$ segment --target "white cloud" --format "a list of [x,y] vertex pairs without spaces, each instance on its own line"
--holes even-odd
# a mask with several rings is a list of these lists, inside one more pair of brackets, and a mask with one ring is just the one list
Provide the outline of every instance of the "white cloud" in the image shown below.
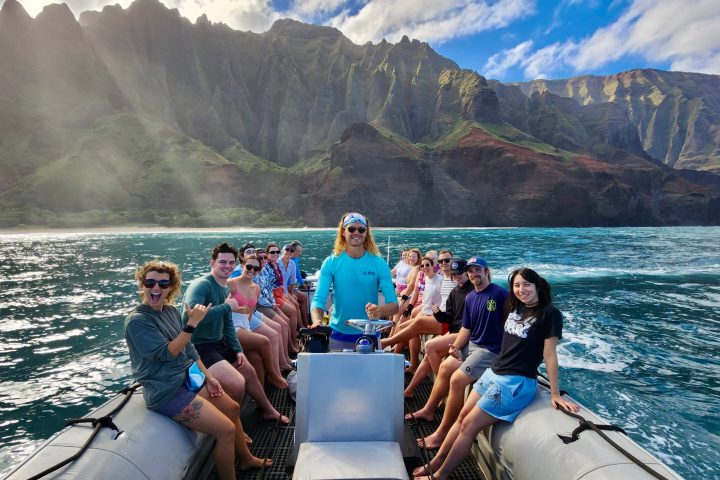
[[482,70],[482,74],[491,78],[498,78],[503,77],[508,70],[516,65],[520,65],[531,49],[533,45],[533,41],[529,40],[519,44],[513,48],[504,50],[490,57]]
[[564,43],[555,43],[538,50],[522,61],[522,64],[526,77],[534,79],[541,78],[551,78],[558,64],[566,63],[568,58],[574,56],[578,46],[571,42]]
[[33,17],[37,16],[43,9],[47,5],[54,3],[66,3],[76,17],[84,11],[91,10],[101,10],[105,5],[117,3],[118,4],[125,8],[131,4],[133,0],[118,0],[114,2],[109,2],[106,0],[58,0],[54,2],[46,0],[19,0],[24,9]]
[[[199,17],[205,13],[212,22],[221,22],[239,30],[259,32],[266,31],[276,19],[284,17],[281,13],[275,11],[269,0],[160,0],[168,8],[177,8],[182,16],[194,22]],[[126,9],[134,0],[56,0],[66,2],[77,18],[83,11],[92,10],[101,11],[105,5],[117,4]],[[20,0],[23,6],[33,18],[50,2],[46,0]]]
[[[654,63],[671,63],[671,69],[720,74],[720,3],[716,0],[695,0],[690,6],[686,0],[666,0],[659,2],[652,0],[634,0],[614,23],[598,29],[591,35],[579,41],[569,40],[552,44],[530,53],[523,43],[494,55],[484,67],[500,76],[514,66],[522,68],[526,78],[547,78],[568,66],[579,74],[598,69],[612,62],[630,56],[636,56]],[[525,56],[517,55],[517,49],[524,51]]]
[[713,74],[720,74],[720,51],[717,51],[704,55],[683,57],[672,62],[671,66],[671,70]]
[[393,42],[399,41],[403,35],[423,41],[438,43],[487,30],[501,28],[508,25],[514,21],[534,13],[535,0],[500,0],[492,4],[476,0],[370,0],[354,15],[346,11],[331,19],[328,23],[339,29],[352,40],[358,43],[369,41],[377,42],[383,39]]
[[345,0],[295,0],[292,5],[291,12],[295,15],[308,18],[318,18],[338,13],[345,8],[348,2]]
[[[536,0],[324,0],[292,0],[286,11],[277,11],[270,0],[160,0],[170,8],[177,8],[183,16],[193,21],[204,13],[212,22],[222,22],[236,29],[258,32],[266,31],[277,18],[292,18],[297,20],[334,26],[356,43],[378,42],[384,38],[395,43],[404,35],[424,41],[438,43],[488,30],[502,28],[521,18],[534,14]],[[105,4],[118,3],[125,8],[133,0],[65,0],[77,17],[84,10],[101,10]],[[37,15],[49,0],[27,0],[22,3],[31,16]]]
[[502,79],[509,69],[516,67],[522,68],[526,77],[534,79],[543,78],[548,78],[557,67],[573,55],[578,46],[572,43],[555,43],[544,47],[534,52],[530,53],[533,44],[532,40],[517,44],[514,48],[504,50],[490,57],[480,73],[488,77]]
[[[697,0],[690,5],[684,0],[667,0],[660,2],[645,0],[636,0],[627,11],[613,24],[596,32],[578,45],[578,55],[569,62],[577,70],[595,68],[627,55],[638,55],[655,62],[670,62],[674,65],[695,65],[694,70],[707,71],[712,61],[720,52],[720,3],[716,0]],[[702,61],[711,61],[709,66],[701,65]]]

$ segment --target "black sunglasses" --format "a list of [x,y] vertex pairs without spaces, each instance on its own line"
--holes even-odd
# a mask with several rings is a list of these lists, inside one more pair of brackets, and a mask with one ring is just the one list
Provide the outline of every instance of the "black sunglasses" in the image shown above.
[[246,268],[249,271],[253,271],[257,272],[261,271],[262,267],[248,264],[247,263]]
[[355,233],[356,231],[362,234],[366,232],[366,228],[364,227],[360,227],[348,226],[350,227],[346,227],[346,230],[351,233]]
[[452,260],[452,258],[445,258],[444,259],[440,259],[439,258],[438,263],[450,263]]
[[291,248],[286,248],[285,251],[290,253],[294,253],[295,251],[295,249]]
[[279,254],[280,252],[280,250],[268,250],[267,253],[270,254]]
[[432,267],[432,264],[428,263],[424,263],[420,265],[422,266],[420,267],[425,268]]
[[267,256],[259,255],[257,256],[258,260],[262,261],[267,260]]
[[143,286],[146,288],[153,288],[157,284],[162,289],[166,289],[170,287],[171,283],[169,279],[165,279],[159,280],[147,278],[143,280]]

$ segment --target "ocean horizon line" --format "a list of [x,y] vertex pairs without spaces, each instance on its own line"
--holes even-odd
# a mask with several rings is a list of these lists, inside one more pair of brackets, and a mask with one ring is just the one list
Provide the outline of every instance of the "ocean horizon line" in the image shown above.
[[[69,228],[65,227],[53,228],[40,227],[36,228],[29,227],[15,228],[0,228],[1,235],[53,234],[76,234],[81,233],[94,234],[101,233],[116,234],[159,233],[230,232],[255,232],[278,231],[334,231],[338,227],[248,227],[244,226],[224,227],[195,227],[127,226],[125,227],[87,227]],[[372,227],[374,231],[390,230],[411,230],[418,231],[441,230],[455,230],[459,229],[470,230],[485,230],[531,228],[574,228],[572,227],[520,227],[510,226],[488,227],[457,226],[453,227],[410,227],[398,226],[390,227]]]

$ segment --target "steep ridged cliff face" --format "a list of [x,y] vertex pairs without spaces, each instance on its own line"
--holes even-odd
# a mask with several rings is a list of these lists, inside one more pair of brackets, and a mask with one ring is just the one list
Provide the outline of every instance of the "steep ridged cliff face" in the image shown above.
[[595,105],[609,102],[624,111],[637,130],[643,148],[651,157],[676,168],[720,171],[720,76],[680,72],[671,72],[643,69],[606,76],[584,76],[563,80],[538,80],[516,84],[527,96],[547,92],[563,97],[575,99],[580,105]]
[[99,14],[81,17],[89,42],[95,46],[100,60],[128,92],[132,110],[157,120],[175,124],[183,131],[220,151],[236,142],[254,154],[284,166],[295,164],[306,151],[327,147],[338,140],[346,127],[355,122],[375,122],[413,141],[433,131],[437,77],[443,70],[458,68],[453,62],[439,56],[425,44],[405,38],[398,44],[354,45],[336,29],[302,24],[291,20],[280,20],[265,34],[238,32],[207,22],[203,17],[194,25],[154,0],[140,0],[124,11],[116,7],[107,7]]
[[[704,172],[674,170],[654,160],[659,150],[695,158],[698,168],[713,170],[717,145],[704,134],[717,126],[717,91],[700,92],[705,76],[691,75],[687,94],[679,83],[669,88],[634,87],[610,97],[607,85],[588,80],[565,95],[555,82],[503,86],[438,55],[427,44],[405,38],[397,43],[355,45],[337,30],[281,19],[263,34],[236,31],[201,17],[192,23],[156,0],[138,0],[129,7],[107,6],[100,12],[85,12],[77,22],[66,5],[50,5],[33,20],[16,0],[5,0],[0,17],[0,226],[45,222],[67,215],[107,218],[188,225],[257,224],[332,225],[343,211],[362,208],[381,225],[639,225],[720,223],[720,177]],[[643,136],[642,131],[675,131],[672,137]],[[667,72],[655,72],[658,84]],[[483,205],[501,203],[491,212]],[[699,151],[709,152],[703,164]]]

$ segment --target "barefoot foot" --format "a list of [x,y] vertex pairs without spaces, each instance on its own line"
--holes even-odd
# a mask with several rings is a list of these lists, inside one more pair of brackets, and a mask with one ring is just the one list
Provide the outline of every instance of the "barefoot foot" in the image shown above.
[[445,436],[435,435],[438,433],[436,432],[432,434],[423,438],[417,439],[417,443],[421,448],[432,449],[437,449],[441,446]]
[[288,387],[288,382],[282,377],[268,377],[268,381],[277,388],[281,390],[287,389]]

